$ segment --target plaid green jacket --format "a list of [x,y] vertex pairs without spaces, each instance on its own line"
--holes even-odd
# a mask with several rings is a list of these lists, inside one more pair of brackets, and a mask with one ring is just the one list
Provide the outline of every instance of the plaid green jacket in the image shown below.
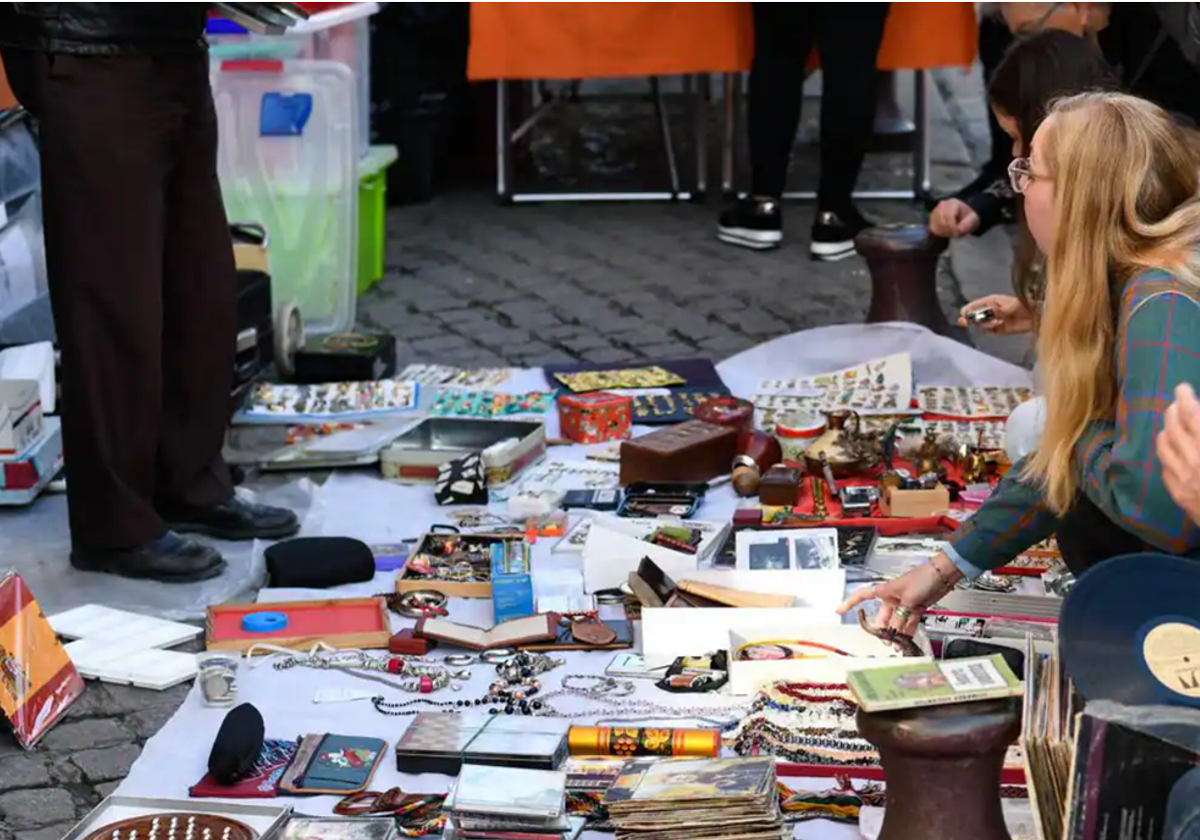
[[[1094,421],[1075,448],[1075,461],[1080,473],[1080,488],[1113,522],[1156,549],[1173,554],[1200,553],[1200,530],[1173,501],[1165,488],[1154,444],[1177,385],[1187,382],[1200,389],[1200,291],[1162,271],[1150,271],[1128,282],[1122,292],[1115,355],[1120,396],[1114,421]],[[1024,462],[1017,463],[986,503],[952,536],[947,554],[969,578],[1003,565],[1055,532],[1058,518],[1045,505],[1039,488],[1020,478]]]

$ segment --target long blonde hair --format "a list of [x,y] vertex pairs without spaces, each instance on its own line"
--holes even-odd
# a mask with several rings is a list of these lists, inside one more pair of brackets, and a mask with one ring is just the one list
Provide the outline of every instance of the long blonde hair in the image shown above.
[[1124,284],[1146,269],[1164,269],[1182,281],[1200,286],[1200,202],[1197,198],[1200,180],[1195,149],[1162,108],[1135,97],[1112,93],[1086,93],[1056,101],[1044,126],[1046,158],[1041,164],[1052,178],[1056,201],[1054,245],[1047,256],[1045,298],[1037,343],[1047,406],[1044,435],[1024,474],[1041,485],[1049,509],[1063,514],[1074,502],[1079,483],[1073,449],[1093,420],[1114,420],[1119,397],[1113,350]]

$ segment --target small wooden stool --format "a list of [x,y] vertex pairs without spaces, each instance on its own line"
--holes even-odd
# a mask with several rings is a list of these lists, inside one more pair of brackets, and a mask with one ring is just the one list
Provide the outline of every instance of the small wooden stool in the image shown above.
[[886,776],[886,806],[880,840],[1011,840],[1002,815],[1000,794],[1001,776],[1006,750],[1019,737],[1021,725],[1021,701],[1011,699],[871,714],[859,711],[856,724],[862,736],[877,747]]
[[952,331],[938,300],[936,282],[939,256],[948,246],[947,239],[932,236],[925,227],[917,225],[887,225],[866,229],[855,238],[857,250],[866,260],[872,283],[872,297],[866,323],[905,321],[920,324],[941,335],[950,335]]

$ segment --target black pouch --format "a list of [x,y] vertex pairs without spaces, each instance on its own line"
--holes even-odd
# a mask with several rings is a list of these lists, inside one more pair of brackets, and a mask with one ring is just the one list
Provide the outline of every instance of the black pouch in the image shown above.
[[263,748],[265,736],[265,724],[261,714],[253,704],[245,703],[232,709],[226,716],[215,739],[208,763],[208,770],[214,780],[223,785],[232,785],[244,778],[253,768]]
[[374,555],[368,546],[359,540],[343,537],[301,537],[274,544],[264,551],[268,575],[268,588],[326,588],[351,583],[371,581],[375,574]]

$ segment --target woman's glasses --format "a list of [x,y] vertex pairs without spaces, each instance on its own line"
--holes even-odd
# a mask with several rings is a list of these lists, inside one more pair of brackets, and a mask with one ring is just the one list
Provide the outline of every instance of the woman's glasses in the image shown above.
[[1035,173],[1029,158],[1014,158],[1008,166],[1008,173],[1013,191],[1018,194],[1023,194],[1034,180],[1048,180],[1047,176]]

